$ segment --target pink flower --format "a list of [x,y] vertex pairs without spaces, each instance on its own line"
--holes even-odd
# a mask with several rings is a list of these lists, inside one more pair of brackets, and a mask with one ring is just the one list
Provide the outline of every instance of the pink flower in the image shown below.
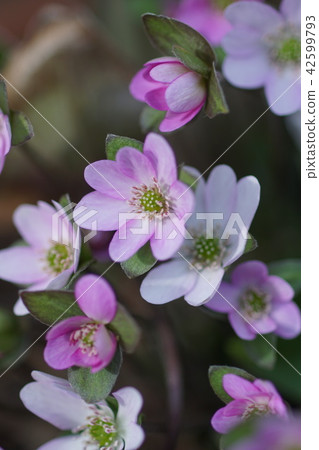
[[284,280],[280,277],[268,274],[267,266],[263,263],[259,261],[251,261],[240,264],[232,273],[231,278],[231,283],[223,282],[215,296],[205,305],[209,308],[215,311],[228,313],[229,320],[234,330],[240,338],[248,340],[254,340],[258,332],[262,334],[273,332],[279,336],[288,339],[296,337],[300,332],[300,312],[298,306],[292,301],[294,294],[292,287]]
[[[80,234],[77,226],[73,227],[69,219],[59,204],[55,202],[55,207],[40,201],[36,206],[27,204],[19,206],[15,211],[13,217],[13,222],[27,245],[16,245],[0,251],[0,278],[20,285],[27,285],[27,290],[59,289],[65,286],[71,275],[76,269],[78,264],[80,245]],[[15,306],[14,311],[16,315],[23,315],[29,313],[20,298]]]
[[218,410],[212,418],[211,423],[212,427],[218,432],[223,434],[227,433],[242,422],[256,415],[277,415],[284,418],[287,418],[287,409],[281,397],[274,386],[271,382],[258,379],[252,382],[233,374],[226,374],[223,378],[223,389],[234,399],[224,407]]
[[166,115],[159,127],[160,131],[165,132],[172,131],[181,127],[193,119],[199,112],[202,108],[206,100],[207,92],[204,80],[201,75],[190,70],[176,58],[172,57],[162,57],[151,60],[144,65],[144,68],[139,71],[132,80],[130,86],[130,92],[136,99],[146,103],[156,110],[167,111]]
[[144,430],[137,424],[139,414],[143,403],[143,398],[138,390],[130,386],[122,388],[112,394],[118,406],[116,414],[109,406],[106,399],[96,404],[88,404],[74,391],[67,380],[33,370],[32,376],[35,381],[24,386],[20,393],[20,397],[26,408],[39,417],[61,430],[70,431],[63,436],[54,439],[40,446],[37,450],[66,450],[99,449],[128,450],[135,450],[141,447],[144,440]]
[[46,336],[47,344],[44,353],[44,358],[48,365],[55,369],[60,370],[68,368],[72,366],[91,367],[91,373],[96,372],[107,366],[113,358],[117,347],[117,341],[115,335],[110,331],[106,329],[105,325],[111,322],[115,316],[117,308],[117,304],[114,292],[106,280],[95,275],[85,275],[78,280],[75,286],[75,295],[77,303],[85,315],[81,316],[75,316],[64,320],[53,326]]
[[301,450],[301,425],[300,416],[295,415],[288,418],[290,420],[278,420],[278,417],[271,416],[267,418],[261,418],[255,423],[252,434],[248,437],[245,435],[229,446],[225,447],[225,450],[267,450],[271,449],[282,450]]
[[279,12],[269,5],[252,2],[239,2],[228,7],[225,13],[226,18],[232,23],[233,29],[224,37],[222,45],[227,55],[223,64],[223,73],[226,79],[235,86],[247,89],[252,89],[264,87],[266,98],[273,112],[278,115],[289,115],[299,110],[301,103],[300,61],[301,51],[300,33],[301,7],[300,0],[282,0]]
[[[224,15],[224,8],[237,0],[181,0],[176,7],[171,9],[167,14],[171,16],[195,29],[200,33],[214,46],[218,46],[226,33],[232,28],[230,23]],[[264,0],[255,0],[259,2]]]
[[[80,201],[75,209],[75,222],[81,214],[76,214],[82,209],[94,212],[95,228],[99,231],[106,231],[117,230],[109,246],[109,253],[111,258],[116,261],[125,261],[135,254],[146,242],[150,241],[152,252],[157,259],[165,260],[175,253],[183,241],[183,232],[177,232],[175,237],[170,235],[175,232],[174,219],[178,219],[180,227],[186,221],[185,214],[192,212],[194,197],[190,189],[177,179],[177,171],[175,158],[172,149],[163,137],[153,133],[149,133],[146,138],[143,153],[131,147],[124,147],[119,150],[116,156],[116,161],[106,160],[98,161],[88,166],[85,170],[85,178],[88,184],[95,190],[87,195]],[[88,213],[89,218],[85,221],[80,217],[79,225],[86,229],[92,229],[92,218]]]
[[11,147],[11,129],[8,116],[3,114],[0,108],[0,172],[1,174],[4,164],[6,155],[7,155]]

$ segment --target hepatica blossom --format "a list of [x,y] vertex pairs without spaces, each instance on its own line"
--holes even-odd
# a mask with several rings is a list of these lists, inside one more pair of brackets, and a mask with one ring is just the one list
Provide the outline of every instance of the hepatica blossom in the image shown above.
[[229,320],[232,326],[239,337],[243,339],[250,340],[254,339],[258,333],[263,334],[273,332],[279,336],[288,339],[296,337],[300,332],[300,312],[298,306],[292,301],[294,294],[292,287],[284,280],[277,276],[268,274],[268,270],[266,265],[259,261],[251,261],[240,264],[233,272],[231,278],[231,283],[222,282],[218,293],[208,302],[206,306],[215,311],[228,313]]
[[[13,221],[26,245],[16,245],[0,251],[0,278],[21,285],[26,285],[28,290],[58,289],[65,286],[71,274],[77,269],[80,245],[80,235],[77,226],[73,226],[59,204],[55,202],[55,207],[40,201],[36,206],[27,204],[19,206],[13,214]],[[18,316],[28,313],[20,298],[15,306],[14,311]]]
[[[84,197],[78,204],[75,210],[75,221],[78,211],[84,208],[95,211],[96,230],[103,231],[117,230],[112,239],[109,246],[109,254],[112,259],[118,261],[125,261],[137,252],[148,240],[155,258],[162,260],[167,259],[175,253],[183,241],[183,229],[180,228],[186,220],[185,215],[193,210],[193,195],[190,189],[177,179],[176,161],[172,149],[164,138],[151,132],[146,138],[142,152],[130,147],[124,147],[119,150],[116,156],[116,161],[106,160],[98,161],[88,166],[85,171],[85,178],[88,184],[95,190]],[[92,218],[85,221],[81,220],[81,227],[92,230]],[[180,232],[176,233],[176,219]]]
[[[224,15],[224,9],[232,3],[236,2],[236,0],[181,0],[178,4],[178,6],[170,10],[168,15],[171,15],[181,22],[185,23],[193,28],[203,35],[211,44],[215,46],[219,45],[225,34],[231,29],[231,25]],[[259,2],[264,0],[255,0]]]
[[138,415],[142,407],[143,400],[141,395],[134,387],[125,387],[112,394],[118,404],[118,410],[116,415],[104,400],[96,404],[88,404],[83,401],[80,396],[73,391],[71,386],[66,380],[33,370],[32,375],[35,381],[28,384],[21,390],[20,397],[26,408],[38,416],[61,430],[67,430],[72,431],[69,435],[54,439],[39,447],[38,450],[78,450],[82,449],[93,450],[103,449],[110,450],[136,450],[142,445],[144,438],[144,432],[137,422]]
[[244,252],[249,228],[259,203],[260,187],[256,178],[252,176],[245,177],[237,182],[235,173],[229,166],[221,165],[214,168],[210,174],[206,183],[200,178],[196,191],[196,201],[195,210],[192,216],[187,222],[186,227],[189,233],[180,250],[174,256],[172,261],[163,264],[150,271],[142,282],[141,289],[141,296],[150,303],[159,304],[165,303],[183,296],[188,303],[194,306],[198,306],[208,301],[219,287],[226,267],[239,258]]
[[294,450],[301,450],[301,429],[300,416],[293,416],[289,417],[289,420],[281,420],[277,417],[270,416],[266,418],[261,418],[254,423],[254,428],[251,436],[247,437],[245,436],[231,445],[225,447],[225,450]]
[[63,320],[52,327],[46,336],[47,344],[44,353],[44,358],[48,365],[55,369],[59,370],[68,368],[72,366],[91,367],[91,373],[99,371],[110,363],[115,353],[117,346],[117,341],[115,335],[105,327],[115,317],[117,306],[115,295],[112,289],[106,280],[95,275],[85,275],[78,280],[75,286],[75,297],[78,304],[84,314],[83,316],[76,316]]
[[167,132],[172,131],[181,127],[190,121],[197,115],[204,105],[207,97],[207,89],[204,80],[201,75],[190,70],[175,57],[161,57],[150,61],[145,64],[143,69],[138,72],[132,80],[130,86],[130,92],[136,99],[146,103],[154,109],[167,112],[159,127],[160,131]]
[[223,74],[229,82],[238,87],[250,89],[264,87],[267,100],[273,112],[278,115],[288,115],[300,110],[301,98],[300,65],[301,50],[300,33],[300,0],[282,0],[279,12],[269,5],[252,2],[239,2],[228,7],[225,12],[225,16],[234,27],[224,38],[222,44],[227,55],[223,65]]
[[281,397],[274,386],[271,382],[257,379],[252,382],[245,379],[237,375],[231,374],[226,374],[223,378],[223,388],[233,400],[224,407],[218,410],[212,418],[211,423],[213,428],[218,432],[223,434],[228,432],[235,427],[244,421],[254,416],[275,415],[283,418],[287,418],[287,409]]
[[4,164],[6,155],[7,155],[11,147],[11,129],[8,116],[4,114],[3,113],[0,108],[0,172],[1,174]]

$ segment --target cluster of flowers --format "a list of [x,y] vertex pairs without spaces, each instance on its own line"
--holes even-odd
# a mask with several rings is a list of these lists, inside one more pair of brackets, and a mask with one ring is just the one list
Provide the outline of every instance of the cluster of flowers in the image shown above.
[[[108,248],[109,257],[116,262],[126,262],[148,243],[154,258],[163,263],[148,272],[141,285],[141,296],[151,304],[163,304],[182,297],[192,306],[205,306],[215,311],[228,314],[230,324],[241,339],[252,340],[259,334],[273,333],[285,339],[295,338],[300,333],[300,311],[293,301],[294,291],[286,281],[269,273],[266,265],[258,260],[241,263],[234,269],[228,282],[223,281],[225,270],[243,255],[250,236],[248,232],[260,201],[260,184],[254,176],[247,176],[239,180],[229,166],[219,165],[211,171],[206,182],[196,168],[184,168],[193,180],[190,186],[179,180],[174,152],[166,140],[158,134],[148,133],[142,151],[130,146],[119,148],[115,160],[102,160],[89,165],[84,172],[85,180],[93,190],[77,203],[71,220],[61,205],[39,202],[37,206],[22,205],[15,211],[13,220],[26,245],[18,245],[0,251],[0,278],[20,285],[30,291],[65,289],[71,276],[77,269],[81,246],[80,228],[112,233]],[[300,54],[299,1],[283,0],[279,12],[264,3],[241,1],[228,7],[223,18],[219,37],[211,38],[213,45],[220,41],[226,53],[223,67],[224,76],[234,85],[246,88],[265,87],[267,100],[276,114],[290,114],[300,107],[298,74]],[[29,410],[63,430],[71,430],[72,434],[47,443],[40,449],[138,449],[142,444],[145,434],[137,423],[142,404],[141,395],[134,387],[125,387],[112,394],[118,406],[115,411],[108,399],[92,404],[85,403],[67,381],[34,371],[34,381],[21,390],[21,399]],[[90,368],[93,374],[108,366],[113,359],[118,346],[117,336],[109,325],[115,317],[118,305],[113,290],[105,279],[91,274],[79,277],[74,286],[75,301],[83,314],[60,320],[47,332],[44,359],[54,369],[61,370],[75,366]],[[159,131],[171,131],[184,125],[197,115],[206,102],[207,90],[204,80],[175,57],[163,57],[151,61],[133,78],[130,87],[133,96],[156,109],[167,111]],[[223,377],[223,388],[233,400],[213,416],[212,425],[219,433],[228,433],[232,428],[253,415],[274,415],[290,421],[285,405],[272,383],[260,380],[250,381],[230,373]],[[0,113],[0,170],[12,143],[8,117]],[[28,311],[20,298],[13,309],[17,315],[25,315]],[[188,1],[188,8],[195,8],[195,2]],[[89,211],[85,218],[80,216],[82,211]],[[205,10],[204,2],[196,2]],[[60,228],[55,234],[54,223]],[[261,426],[260,433],[268,433]],[[255,448],[252,443],[244,448]]]

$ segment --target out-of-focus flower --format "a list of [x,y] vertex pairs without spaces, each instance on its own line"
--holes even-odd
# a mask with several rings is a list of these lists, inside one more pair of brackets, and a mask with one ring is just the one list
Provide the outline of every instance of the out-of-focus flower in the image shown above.
[[[180,230],[172,239],[171,234],[175,232],[176,228],[173,220],[177,219],[181,228],[185,222],[184,215],[193,211],[194,195],[188,187],[177,179],[176,163],[173,151],[165,139],[159,135],[151,133],[146,136],[143,152],[131,147],[123,147],[117,152],[116,161],[106,160],[98,161],[88,166],[85,171],[85,178],[87,182],[95,191],[88,194],[79,202],[75,210],[75,217],[78,208],[84,208],[95,212],[96,229],[102,231],[117,230],[109,246],[109,254],[112,259],[118,261],[125,261],[133,255],[149,240],[152,251],[156,258],[162,260],[170,258],[178,249],[183,241],[183,234]],[[80,226],[86,229],[92,229],[92,219],[79,222]]]
[[224,407],[218,410],[212,418],[211,423],[212,427],[218,432],[223,434],[228,432],[235,427],[244,421],[256,415],[276,415],[285,418],[287,417],[287,409],[281,397],[274,386],[271,382],[257,379],[252,382],[245,379],[237,375],[231,374],[226,374],[223,378],[223,386],[228,395],[234,399]]
[[130,85],[130,92],[136,99],[146,103],[154,109],[167,112],[159,127],[160,131],[165,132],[172,131],[181,127],[190,121],[197,115],[204,105],[207,95],[207,89],[204,80],[201,75],[190,70],[175,57],[160,57],[152,60],[146,63],[143,68],[133,78]]
[[6,155],[7,155],[11,147],[11,129],[8,116],[4,114],[3,113],[0,108],[0,172],[1,174],[4,164]]
[[300,8],[300,0],[283,0],[279,12],[269,5],[245,1],[239,2],[228,7],[225,12],[225,16],[233,26],[232,30],[223,38],[222,45],[227,55],[223,64],[223,73],[227,80],[234,85],[241,88],[252,89],[264,87],[266,97],[272,111],[278,115],[289,115],[299,110],[301,103],[300,61],[301,53],[300,28],[301,15]]
[[[167,14],[192,27],[204,36],[211,44],[215,46],[219,45],[225,34],[231,29],[231,25],[224,15],[224,9],[232,3],[241,0],[181,0],[175,8],[171,8]],[[262,0],[254,0],[257,1],[264,1]]]
[[[27,204],[19,206],[14,212],[13,221],[20,234],[27,245],[16,245],[0,251],[0,278],[21,285],[27,285],[26,290],[60,289],[65,286],[70,276],[77,269],[80,249],[80,234],[77,226],[73,226],[61,206],[55,202],[55,207],[40,201],[36,206]],[[15,315],[23,315],[28,313],[20,298],[14,308]]]
[[173,260],[157,267],[149,272],[143,281],[141,287],[141,296],[150,303],[159,304],[165,303],[183,296],[188,303],[194,306],[198,306],[208,301],[219,287],[224,274],[225,268],[239,258],[244,252],[249,228],[259,203],[260,193],[260,186],[257,179],[252,176],[245,177],[237,182],[235,173],[229,166],[221,165],[213,169],[206,184],[201,177],[197,184],[195,211],[187,222],[186,227],[190,235],[185,240],[179,252],[175,254]]
[[53,326],[46,335],[47,344],[44,353],[44,358],[48,365],[55,369],[60,370],[68,368],[72,366],[91,367],[91,373],[96,372],[107,366],[113,358],[117,347],[117,341],[115,335],[110,331],[106,329],[105,325],[111,322],[115,316],[117,308],[117,304],[114,292],[106,280],[96,275],[85,275],[78,280],[75,286],[75,297],[78,304],[85,315],[68,318]]
[[142,407],[143,400],[141,394],[134,387],[125,387],[112,394],[118,404],[118,410],[116,415],[108,405],[106,401],[102,401],[96,404],[86,404],[79,395],[75,393],[70,385],[66,380],[33,370],[32,375],[35,381],[28,384],[21,390],[20,397],[26,408],[38,416],[61,430],[70,430],[72,434],[55,439],[41,446],[37,450],[79,450],[85,449],[96,450],[101,449],[124,450],[136,450],[142,445],[144,438],[144,431],[137,423],[138,415]]
[[288,339],[296,337],[300,332],[300,312],[298,306],[292,301],[294,294],[292,287],[284,280],[277,276],[268,274],[268,270],[266,265],[259,261],[251,261],[240,264],[232,273],[231,278],[231,283],[222,282],[217,293],[205,306],[215,311],[228,313],[229,320],[233,328],[239,337],[243,339],[250,340],[254,339],[258,333],[264,334],[273,332],[279,336]]
[[108,249],[110,242],[112,239],[114,233],[110,231],[98,231],[95,236],[92,237],[88,242],[91,251],[94,258],[100,262],[106,262],[110,260]]
[[251,436],[242,438],[234,444],[225,446],[225,450],[301,450],[301,429],[300,416],[292,416],[287,420],[280,420],[276,417],[261,418],[254,423],[254,429]]

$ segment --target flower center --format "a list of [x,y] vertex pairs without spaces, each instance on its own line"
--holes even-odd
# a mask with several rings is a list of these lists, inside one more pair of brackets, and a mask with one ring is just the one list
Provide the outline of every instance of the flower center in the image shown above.
[[73,264],[73,254],[70,247],[60,243],[56,243],[49,249],[46,255],[46,260],[49,267],[50,271],[57,275],[61,273],[67,269]]
[[220,240],[217,238],[207,238],[203,235],[196,237],[193,249],[193,263],[196,268],[200,270],[213,264],[219,262],[220,258],[222,254],[222,249],[220,245]]
[[291,26],[287,26],[275,35],[269,36],[267,37],[270,55],[271,60],[275,63],[284,64],[299,64],[301,57],[301,42],[300,35],[297,29]]
[[269,297],[267,294],[260,291],[256,289],[248,289],[242,296],[240,300],[241,309],[244,311],[245,315],[251,318],[255,319],[259,319],[268,312],[269,308]]
[[71,345],[76,345],[77,343],[83,354],[88,354],[88,356],[95,356],[98,354],[97,350],[95,346],[95,334],[101,324],[95,323],[89,323],[83,325],[78,329],[72,332],[70,336],[70,341]]
[[95,416],[90,419],[88,426],[88,432],[93,441],[99,445],[98,449],[109,450],[117,449],[120,442],[118,438],[118,433],[113,419],[107,416],[103,417]]
[[242,416],[243,420],[246,420],[253,416],[257,415],[260,416],[266,415],[270,413],[270,410],[267,404],[263,404],[251,403],[252,404],[248,405]]
[[145,213],[149,216],[165,216],[169,214],[170,208],[170,203],[160,187],[156,178],[153,178],[153,184],[149,187],[145,185],[141,185],[140,187],[133,187],[133,196],[129,202],[130,205],[133,206],[133,212],[140,213]]

